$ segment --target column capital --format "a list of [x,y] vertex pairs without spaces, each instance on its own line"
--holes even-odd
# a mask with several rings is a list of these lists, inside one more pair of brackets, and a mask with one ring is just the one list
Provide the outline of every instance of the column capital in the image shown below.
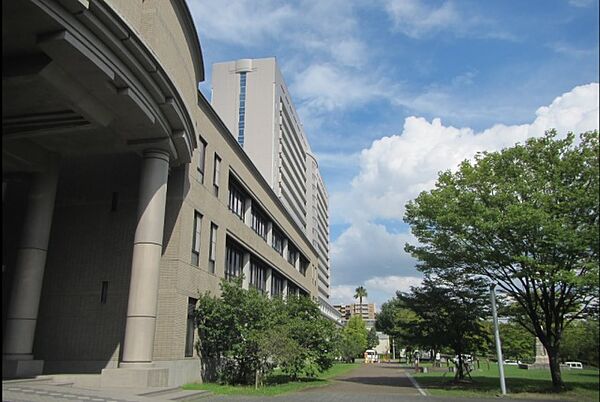
[[165,160],[165,161],[169,162],[170,158],[170,154],[168,151],[161,149],[154,148],[150,148],[143,151],[143,156],[145,159],[148,158],[156,158]]

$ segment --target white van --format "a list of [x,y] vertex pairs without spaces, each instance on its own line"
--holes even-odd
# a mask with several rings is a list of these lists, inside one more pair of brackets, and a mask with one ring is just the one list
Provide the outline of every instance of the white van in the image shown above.
[[583,366],[581,362],[565,362],[565,365],[570,369],[583,369]]
[[365,363],[376,363],[379,361],[377,351],[373,349],[369,349],[365,351],[364,355],[365,359]]

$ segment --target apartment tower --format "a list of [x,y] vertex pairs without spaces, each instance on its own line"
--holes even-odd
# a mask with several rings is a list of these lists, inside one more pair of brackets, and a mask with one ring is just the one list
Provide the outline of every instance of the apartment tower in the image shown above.
[[330,291],[329,237],[328,194],[319,171],[318,162],[311,150],[306,136],[275,58],[264,59],[246,59],[214,64],[212,72],[212,105],[244,150],[273,189],[298,225],[302,228],[318,253],[317,282],[322,309],[330,310],[325,314],[338,315],[328,302]]

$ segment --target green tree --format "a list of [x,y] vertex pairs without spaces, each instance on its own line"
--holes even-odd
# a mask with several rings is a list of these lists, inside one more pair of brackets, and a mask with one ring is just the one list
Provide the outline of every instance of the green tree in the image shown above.
[[380,311],[377,315],[375,323],[376,330],[380,331],[390,336],[396,344],[397,349],[401,349],[401,347],[410,348],[412,344],[418,341],[415,337],[415,326],[419,320],[416,314],[406,306],[399,296],[403,296],[400,292],[397,296],[383,304]]
[[199,335],[199,339],[197,347],[201,358],[203,378],[208,381],[219,379],[223,382],[233,384],[245,384],[254,383],[257,387],[277,364],[293,379],[301,375],[312,376],[330,367],[335,357],[335,346],[337,342],[337,331],[332,322],[322,316],[317,305],[307,297],[291,297],[284,301],[280,298],[270,299],[255,289],[246,290],[241,287],[241,278],[231,281],[222,281],[220,298],[207,293],[199,296],[196,312],[196,323]]
[[379,338],[377,334],[377,331],[375,327],[372,327],[369,331],[367,335],[367,349],[374,349],[379,343]]
[[362,302],[364,297],[365,299],[368,295],[366,289],[361,285],[355,289],[355,293],[354,298],[359,299],[359,301],[361,312],[362,314]]
[[406,250],[420,261],[419,269],[425,273],[443,274],[453,271],[486,278],[518,304],[521,313],[514,317],[543,343],[549,356],[553,386],[557,389],[564,388],[559,367],[561,338],[566,324],[585,315],[598,296],[599,204],[599,152],[597,131],[582,134],[580,143],[574,144],[574,136],[569,133],[565,139],[556,139],[556,131],[548,131],[546,135],[498,152],[477,154],[474,162],[463,161],[455,173],[448,171],[441,173],[433,190],[422,193],[406,206],[405,219],[420,244],[406,246]]
[[487,287],[484,281],[478,278],[453,276],[438,278],[425,277],[421,287],[411,287],[411,293],[397,295],[406,307],[411,309],[419,319],[412,328],[415,343],[436,351],[446,347],[450,348],[459,359],[455,362],[457,367],[455,379],[460,380],[466,376],[463,354],[474,354],[486,349],[488,334],[484,325],[484,320],[489,314],[488,308]]
[[336,356],[337,333],[334,323],[323,316],[320,312],[318,305],[307,297],[288,298],[285,304],[285,313],[282,317],[284,321],[279,323],[278,327],[285,328],[291,340],[300,347],[293,357],[286,360],[281,366],[283,371],[295,379],[302,375],[313,377],[319,373],[331,367]]
[[367,344],[368,332],[362,318],[358,315],[353,315],[348,321],[342,331],[339,350],[342,356],[345,361],[351,361],[355,358],[361,356],[367,348]]
[[[535,357],[535,337],[518,323],[508,322],[499,324],[499,329],[502,346],[502,350],[504,359],[510,359],[528,361],[533,361]],[[495,346],[490,344],[490,350],[494,350]],[[490,324],[490,331],[491,329],[491,322]]]
[[564,337],[562,345],[561,357],[565,361],[580,361],[589,365],[599,366],[599,346],[600,342],[599,335],[599,324],[598,320],[590,320],[586,321],[580,320],[572,322],[569,326],[565,328]]

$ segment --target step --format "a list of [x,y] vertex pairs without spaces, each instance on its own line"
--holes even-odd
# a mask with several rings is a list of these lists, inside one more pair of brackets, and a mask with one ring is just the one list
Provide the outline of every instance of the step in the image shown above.
[[48,383],[48,384],[52,383],[53,379],[53,377],[49,376],[37,376],[39,377],[31,378],[27,378],[2,380],[2,383],[5,384],[28,383]]
[[169,387],[165,388],[162,388],[158,390],[155,390],[138,394],[140,396],[149,397],[153,397],[171,393],[179,391],[182,388],[178,387]]
[[183,401],[205,397],[212,395],[212,392],[205,390],[180,390],[172,394],[164,395],[163,394],[163,398],[170,400],[177,401]]

